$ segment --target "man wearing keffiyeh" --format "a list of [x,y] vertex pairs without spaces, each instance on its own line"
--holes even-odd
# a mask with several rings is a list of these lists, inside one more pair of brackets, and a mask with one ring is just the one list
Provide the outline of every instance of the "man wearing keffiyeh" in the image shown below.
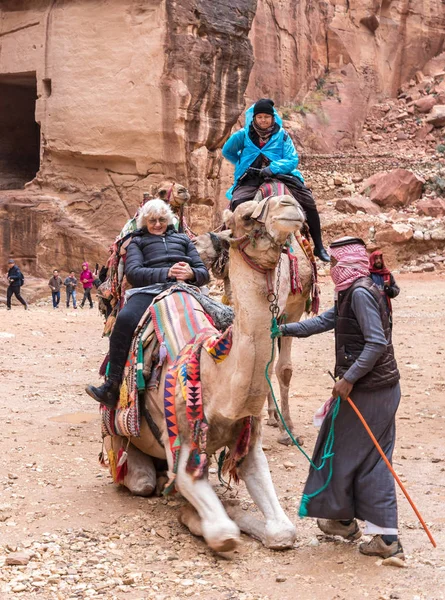
[[[332,396],[344,400],[349,396],[361,411],[390,462],[395,444],[395,416],[400,400],[399,373],[394,355],[389,322],[384,299],[370,277],[368,258],[363,239],[346,237],[332,243],[329,248],[331,260],[331,277],[335,285],[335,302],[333,307],[319,316],[302,322],[282,325],[278,334],[304,338],[331,330],[335,332],[336,361],[335,368],[336,382],[332,390]],[[326,489],[311,499],[307,508],[308,516],[316,517],[319,528],[328,535],[339,535],[349,540],[357,540],[362,534],[356,519],[366,522],[364,533],[373,536],[371,541],[360,543],[359,550],[363,554],[385,558],[394,557],[404,560],[404,553],[398,537],[398,518],[394,480],[364,428],[348,402],[342,402],[335,424],[335,436],[332,480]],[[321,488],[328,478],[329,464],[317,472],[311,467],[303,494],[310,495]],[[315,464],[320,464],[329,430],[332,406],[320,429],[312,459]]]
[[394,277],[385,264],[381,250],[376,250],[369,255],[369,265],[371,277],[373,281],[379,289],[385,300],[385,303],[391,326],[392,328],[392,308],[391,299],[396,298],[401,291],[395,281]]

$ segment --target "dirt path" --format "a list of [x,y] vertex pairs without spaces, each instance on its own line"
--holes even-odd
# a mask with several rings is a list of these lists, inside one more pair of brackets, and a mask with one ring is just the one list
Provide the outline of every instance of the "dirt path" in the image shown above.
[[[107,472],[100,468],[96,459],[101,447],[98,411],[83,390],[85,382],[98,382],[97,369],[108,343],[100,339],[102,324],[96,310],[71,310],[33,307],[27,312],[16,306],[10,313],[0,307],[1,454],[3,466],[0,478],[0,598],[50,599],[93,598],[144,600],[150,598],[169,600],[175,598],[304,600],[308,599],[433,600],[445,598],[445,375],[442,368],[445,351],[445,278],[398,278],[403,292],[395,302],[395,346],[402,377],[403,400],[398,413],[398,442],[395,457],[396,468],[425,517],[439,546],[434,551],[406,501],[399,495],[401,535],[408,558],[406,570],[381,566],[378,560],[360,556],[355,545],[321,536],[312,519],[298,520],[297,510],[308,465],[298,451],[277,445],[277,430],[265,427],[264,438],[273,478],[283,506],[298,527],[298,542],[294,550],[280,553],[265,550],[260,544],[243,536],[243,543],[230,559],[215,555],[177,523],[175,507],[183,501],[178,497],[167,499],[135,499],[112,484]],[[333,366],[333,335],[328,334],[294,342],[294,364],[299,370],[292,380],[292,413],[310,450],[316,437],[311,415],[328,396],[332,385],[326,371]],[[25,566],[5,566],[7,557],[18,548],[32,557]],[[247,510],[254,509],[242,486],[226,495],[239,497]],[[329,306],[332,290],[327,282],[323,284],[323,308]],[[295,468],[282,466],[284,462],[294,462]]]

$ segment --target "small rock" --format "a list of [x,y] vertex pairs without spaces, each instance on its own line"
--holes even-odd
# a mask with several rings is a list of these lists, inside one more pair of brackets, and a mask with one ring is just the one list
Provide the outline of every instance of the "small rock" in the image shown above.
[[30,560],[30,556],[28,553],[22,552],[16,552],[8,555],[6,558],[5,564],[8,565],[16,565],[23,566],[28,564]]
[[16,593],[25,591],[27,590],[27,586],[22,584],[19,584],[12,588],[12,591]]
[[296,467],[296,465],[290,461],[285,461],[283,464],[283,466],[287,469],[291,469]]
[[382,561],[382,565],[387,566],[393,566],[401,568],[406,568],[407,565],[406,565],[405,561],[400,559],[401,558],[394,557],[390,557]]
[[288,579],[287,578],[283,576],[276,576],[276,582],[280,582],[278,583],[284,582]]

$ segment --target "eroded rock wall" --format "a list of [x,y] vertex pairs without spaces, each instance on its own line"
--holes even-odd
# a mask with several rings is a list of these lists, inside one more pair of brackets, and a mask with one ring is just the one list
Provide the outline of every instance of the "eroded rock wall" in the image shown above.
[[329,152],[350,147],[360,134],[370,104],[385,97],[394,96],[402,83],[408,80],[432,58],[443,50],[445,27],[445,6],[441,0],[335,0],[316,2],[309,0],[259,0],[257,12],[250,35],[256,59],[247,90],[248,99],[253,100],[260,96],[272,96],[283,109],[293,110],[302,116],[295,119],[294,132],[301,145],[318,151]]
[[[249,103],[262,96],[273,96],[300,148],[329,152],[353,147],[372,102],[395,94],[400,85],[444,48],[445,6],[441,0],[278,0],[84,0],[3,0],[0,4],[0,88],[6,91],[6,106],[19,107],[12,100],[12,86],[36,86],[35,118],[41,129],[40,168],[26,194],[31,205],[24,203],[21,215],[42,206],[40,197],[45,195],[50,228],[69,228],[71,223],[92,242],[81,258],[102,258],[108,244],[139,203],[143,191],[169,176],[189,186],[194,204],[189,212],[192,225],[198,231],[219,223],[220,214],[226,203],[223,195],[231,180],[231,167],[221,159],[221,145]],[[35,237],[30,236],[28,251],[14,244],[1,251],[1,261],[10,252],[39,257],[29,263],[36,273],[52,266],[61,249],[50,241],[46,255],[30,249]],[[12,198],[0,192],[0,204],[9,206]],[[20,181],[19,177],[9,169],[10,181]],[[7,149],[12,139],[2,141]]]

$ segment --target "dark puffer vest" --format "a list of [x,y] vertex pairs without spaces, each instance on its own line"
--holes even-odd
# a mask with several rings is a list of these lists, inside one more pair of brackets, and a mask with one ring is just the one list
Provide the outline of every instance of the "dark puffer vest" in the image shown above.
[[173,283],[177,280],[169,278],[168,271],[175,263],[182,262],[188,263],[194,272],[194,280],[189,282],[199,287],[209,282],[209,274],[194,245],[186,235],[178,233],[170,226],[164,235],[152,235],[145,229],[139,230],[133,234],[133,238],[127,249],[125,268],[125,272],[128,282],[134,287],[142,287],[160,283]]
[[379,290],[369,276],[358,279],[345,291],[339,292],[336,308],[335,340],[336,346],[336,360],[335,375],[341,379],[359,356],[366,344],[359,324],[352,309],[351,303],[354,290],[360,287],[364,288],[372,294],[378,304],[385,336],[388,341],[387,347],[375,364],[372,370],[354,384],[354,388],[372,391],[380,388],[393,386],[399,381],[400,377],[395,358],[391,337],[390,325],[385,305]]

